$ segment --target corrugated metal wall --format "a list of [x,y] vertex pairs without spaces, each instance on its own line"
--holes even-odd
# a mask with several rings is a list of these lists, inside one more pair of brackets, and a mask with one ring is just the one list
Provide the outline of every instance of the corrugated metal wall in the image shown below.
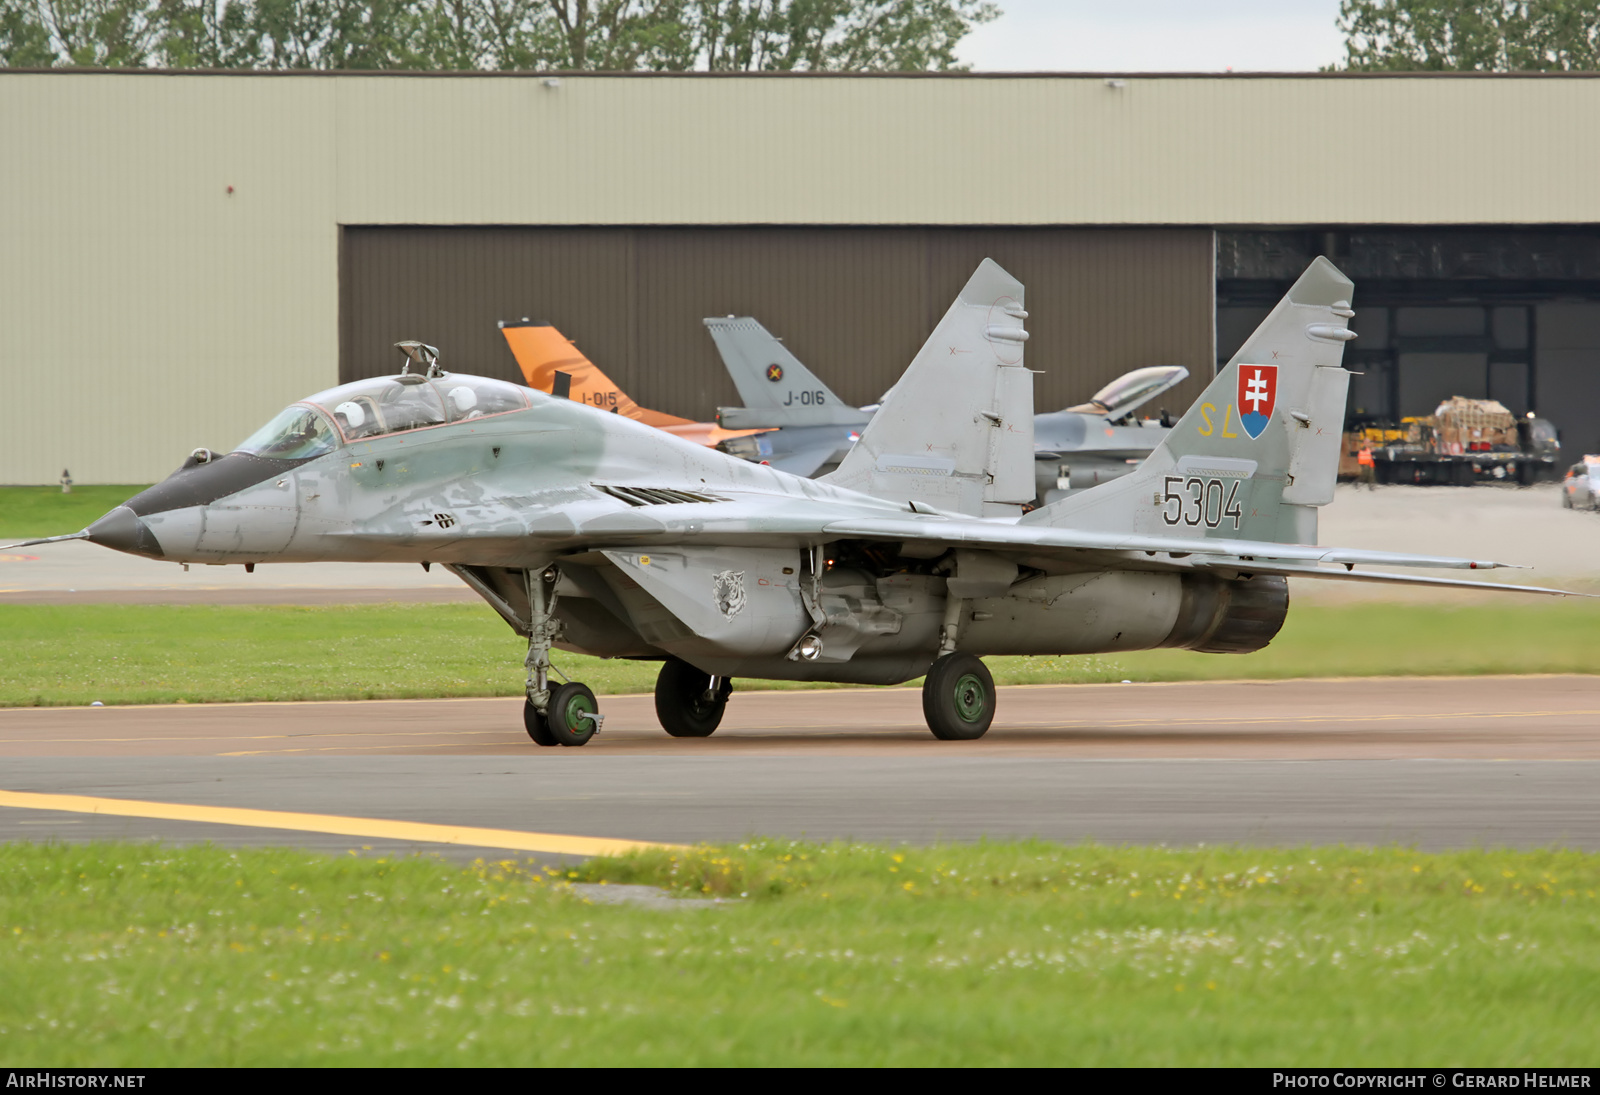
[[1213,240],[1211,231],[1190,229],[950,228],[345,228],[341,273],[341,381],[396,371],[401,360],[391,343],[413,337],[440,346],[447,367],[515,379],[519,378],[495,320],[529,317],[551,321],[643,405],[699,419],[738,399],[700,319],[719,314],[755,315],[845,399],[858,405],[874,401],[897,379],[979,260],[991,256],[1025,283],[1030,320],[1029,365],[1038,370],[1037,406],[1044,411],[1085,400],[1100,385],[1129,369],[1155,364],[1185,364],[1194,378],[1165,399],[1174,411],[1188,406],[1210,374],[1213,350]]
[[1588,138],[1600,113],[1600,81],[1591,74],[1432,74],[1132,75],[1116,81],[1093,75],[565,75],[556,89],[537,78],[373,75],[335,78],[339,124],[339,221],[345,224],[959,224],[1202,225],[1565,223],[1597,220],[1600,143]]

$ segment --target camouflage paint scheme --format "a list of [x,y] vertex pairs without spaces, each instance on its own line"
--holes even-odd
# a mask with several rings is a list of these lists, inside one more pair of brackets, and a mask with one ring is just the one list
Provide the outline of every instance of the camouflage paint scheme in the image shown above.
[[[1287,576],[1471,586],[1480,583],[1355,571],[1357,564],[1485,569],[1498,563],[1316,547],[1316,507],[1331,502],[1344,404],[1351,283],[1320,258],[1135,473],[1031,512],[1035,444],[1022,286],[989,260],[980,267],[835,474],[811,481],[676,438],[627,417],[499,382],[438,370],[348,384],[288,409],[241,450],[219,457],[199,449],[178,472],[73,537],[176,563],[379,561],[448,565],[529,641],[529,720],[544,716],[549,646],[611,657],[667,659],[663,674],[698,671],[711,707],[734,677],[894,684],[929,672],[930,689],[951,659],[1002,653],[1088,653],[1171,646],[1226,653],[1260,649],[1278,632],[1288,608]],[[1257,440],[1237,427],[1240,367],[1275,365],[1275,412]],[[965,660],[952,703],[993,707],[993,685],[975,659]],[[657,690],[664,723],[685,694],[663,684]],[[361,438],[387,421],[411,428]],[[989,726],[974,715],[972,737]]]

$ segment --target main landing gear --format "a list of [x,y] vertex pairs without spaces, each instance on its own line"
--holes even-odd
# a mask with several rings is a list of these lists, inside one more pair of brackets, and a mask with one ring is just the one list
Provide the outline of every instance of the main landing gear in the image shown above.
[[923,708],[926,722],[933,734],[941,740],[972,740],[982,737],[990,727],[996,708],[996,690],[991,674],[979,658],[966,653],[947,653],[936,660],[930,668],[923,685]]
[[707,737],[716,730],[723,716],[732,687],[731,678],[711,676],[676,658],[669,658],[662,666],[655,688],[655,706],[659,722],[668,734],[677,737]]
[[549,656],[552,645],[560,637],[561,623],[554,615],[557,598],[555,587],[560,572],[553,566],[538,574],[529,573],[527,584],[530,608],[529,651],[526,661],[527,672],[524,723],[529,737],[540,746],[583,746],[598,733],[604,720],[592,690],[580,682],[568,682],[550,690],[549,675],[552,669]]

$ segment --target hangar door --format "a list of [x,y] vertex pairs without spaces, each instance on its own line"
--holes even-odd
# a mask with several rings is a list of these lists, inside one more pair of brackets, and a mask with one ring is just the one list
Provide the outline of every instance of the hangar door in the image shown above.
[[1564,228],[1380,227],[1333,230],[1225,231],[1218,234],[1218,361],[1226,361],[1314,255],[1325,254],[1355,281],[1352,324],[1359,337],[1345,349],[1345,362],[1353,372],[1348,411],[1352,421],[1385,422],[1432,414],[1439,403],[1453,396],[1496,399],[1518,416],[1531,412],[1551,420],[1559,429],[1564,452],[1573,460],[1600,447],[1600,230],[1591,225]]
[[346,226],[341,249],[340,382],[397,371],[401,361],[391,344],[413,338],[439,346],[445,368],[521,380],[495,321],[528,318],[552,322],[642,405],[698,420],[738,401],[701,319],[713,315],[754,315],[849,403],[873,403],[897,379],[979,261],[990,256],[1024,282],[1029,318],[1028,362],[1037,371],[1037,408],[1043,412],[1085,400],[1102,385],[1128,369],[1157,364],[1184,364],[1193,378],[1163,399],[1174,412],[1188,407],[1212,371],[1214,246],[1211,230],[1026,228],[603,228]]

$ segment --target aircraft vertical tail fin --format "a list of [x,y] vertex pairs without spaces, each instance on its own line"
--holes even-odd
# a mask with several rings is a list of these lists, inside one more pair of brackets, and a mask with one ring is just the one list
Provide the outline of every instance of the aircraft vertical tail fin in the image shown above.
[[1325,258],[1316,259],[1151,455],[1130,474],[1027,514],[1025,522],[1093,530],[1193,536],[1200,535],[1290,543],[1316,543],[1316,507],[1332,502],[1350,373],[1341,366],[1344,344],[1356,335],[1349,328],[1353,283]]
[[1032,373],[1023,366],[1026,332],[1023,285],[988,258],[976,270],[838,469],[824,480],[879,497],[977,516],[1015,515],[1034,497],[1033,414]]
[[705,317],[704,322],[739,393],[743,407],[718,407],[718,421],[727,428],[766,426],[856,425],[866,421],[867,415],[846,404],[789,351],[786,346],[753,317]]
[[574,343],[548,322],[523,320],[517,322],[500,321],[500,329],[529,387],[623,415],[656,427],[687,424],[689,420],[642,408],[583,354]]

